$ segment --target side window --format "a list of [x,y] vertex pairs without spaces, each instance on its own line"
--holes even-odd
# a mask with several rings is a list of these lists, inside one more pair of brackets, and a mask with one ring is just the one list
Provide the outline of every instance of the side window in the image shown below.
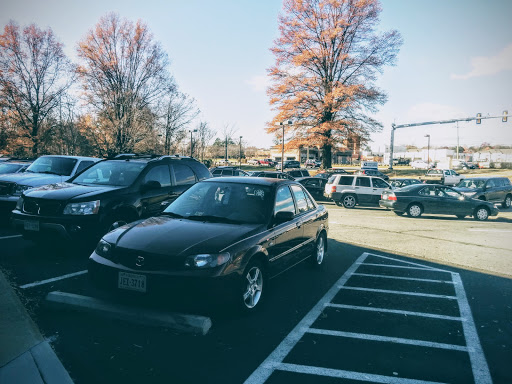
[[308,210],[312,210],[316,208],[316,206],[313,200],[310,195],[306,194],[305,193],[306,197],[308,206]]
[[435,196],[435,187],[431,186],[423,188],[421,191],[418,192],[419,195],[424,196]]
[[144,183],[151,181],[158,181],[162,187],[167,187],[171,185],[170,173],[168,165],[158,165],[149,170],[144,179]]
[[446,194],[444,189],[440,188],[435,188],[435,195],[439,197],[448,197],[448,195]]
[[296,201],[298,213],[308,212],[308,203],[306,199],[306,195],[300,186],[292,185],[291,188],[293,192]]
[[306,181],[305,185],[315,187],[320,187],[320,180],[311,179]]
[[358,177],[356,181],[356,186],[365,187],[371,187],[370,183],[370,179],[367,177]]
[[339,180],[339,185],[352,185],[354,178],[354,176],[341,176]]
[[87,161],[85,160],[80,162],[75,173],[77,174],[79,173],[86,168],[91,165],[94,164],[94,161]]
[[492,188],[496,187],[496,184],[494,179],[491,179],[487,181],[486,186],[488,188]]
[[227,171],[226,169],[222,171],[222,176],[233,176],[233,170],[228,169]]
[[175,177],[176,185],[190,185],[195,183],[196,182],[195,175],[190,167],[187,166],[183,164],[173,164],[174,175]]
[[219,175],[219,177],[222,173],[222,170],[218,169],[215,170],[211,173],[214,175]]
[[291,212],[295,213],[295,208],[292,196],[289,188],[286,186],[280,188],[277,192],[276,197],[276,201],[274,210],[274,214],[282,211],[287,212]]
[[373,187],[376,188],[387,188],[389,187],[388,184],[381,179],[379,178],[372,178]]
[[196,161],[189,161],[191,162],[186,162],[191,166],[193,170],[196,174],[199,181],[206,179],[211,177],[209,171],[204,164],[200,163]]

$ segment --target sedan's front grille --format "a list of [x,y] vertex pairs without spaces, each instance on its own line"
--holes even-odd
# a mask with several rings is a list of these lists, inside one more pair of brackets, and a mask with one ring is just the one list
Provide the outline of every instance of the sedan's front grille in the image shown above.
[[61,204],[57,202],[41,200],[39,199],[35,199],[25,198],[23,208],[23,212],[36,215],[47,216],[53,216],[58,214]]
[[5,196],[5,195],[9,195],[11,194],[11,190],[14,184],[15,183],[1,182],[0,183],[0,195]]
[[171,256],[149,254],[144,252],[119,248],[115,248],[113,257],[114,261],[130,268],[152,271],[159,270],[179,270],[184,268],[183,262]]

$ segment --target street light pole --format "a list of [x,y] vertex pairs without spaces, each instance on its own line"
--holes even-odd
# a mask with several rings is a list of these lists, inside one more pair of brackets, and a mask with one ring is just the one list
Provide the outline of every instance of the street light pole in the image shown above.
[[190,143],[190,157],[193,157],[193,135],[192,137],[193,132],[197,132],[197,129],[193,129],[195,130],[189,130],[191,138]]
[[284,141],[285,129],[285,125],[291,125],[294,123],[290,120],[286,120],[288,121],[274,123],[276,124],[274,125],[282,126],[282,147],[281,166],[281,172],[285,171],[284,170],[283,168],[284,166]]
[[430,160],[429,156],[430,140],[430,134],[427,134],[424,136],[428,138],[427,155],[427,163],[429,169],[430,167]]
[[239,167],[241,170],[241,163],[242,147],[242,137],[244,136],[240,136],[240,143],[239,158]]

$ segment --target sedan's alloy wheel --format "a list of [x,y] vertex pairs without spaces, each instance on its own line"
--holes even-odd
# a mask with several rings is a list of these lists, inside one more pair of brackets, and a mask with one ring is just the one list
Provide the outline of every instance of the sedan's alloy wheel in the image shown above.
[[479,220],[480,221],[484,221],[488,219],[489,213],[487,209],[482,207],[480,208],[478,208],[475,213],[475,219]]
[[317,240],[315,245],[314,252],[311,259],[314,265],[319,266],[323,263],[325,256],[326,250],[326,246],[325,239],[324,235],[320,235]]
[[263,287],[263,274],[262,269],[260,269],[259,265],[253,265],[248,271],[245,275],[246,290],[243,294],[243,300],[246,308],[251,309],[257,305],[261,298]]
[[510,208],[512,204],[512,199],[510,195],[506,197],[502,205],[504,209],[505,208]]

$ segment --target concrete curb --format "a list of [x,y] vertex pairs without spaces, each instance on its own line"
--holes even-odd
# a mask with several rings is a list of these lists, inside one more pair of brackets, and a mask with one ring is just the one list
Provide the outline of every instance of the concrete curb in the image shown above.
[[45,341],[37,326],[30,317],[20,300],[1,271],[0,273],[0,383],[5,384],[63,384],[74,383],[66,370],[47,341]]
[[91,297],[56,291],[47,294],[46,299],[46,304],[50,307],[56,309],[66,309],[89,313],[139,324],[167,328],[182,332],[206,335],[211,327],[212,323],[210,318],[202,316],[186,314],[162,312],[145,308],[135,307],[109,302]]

